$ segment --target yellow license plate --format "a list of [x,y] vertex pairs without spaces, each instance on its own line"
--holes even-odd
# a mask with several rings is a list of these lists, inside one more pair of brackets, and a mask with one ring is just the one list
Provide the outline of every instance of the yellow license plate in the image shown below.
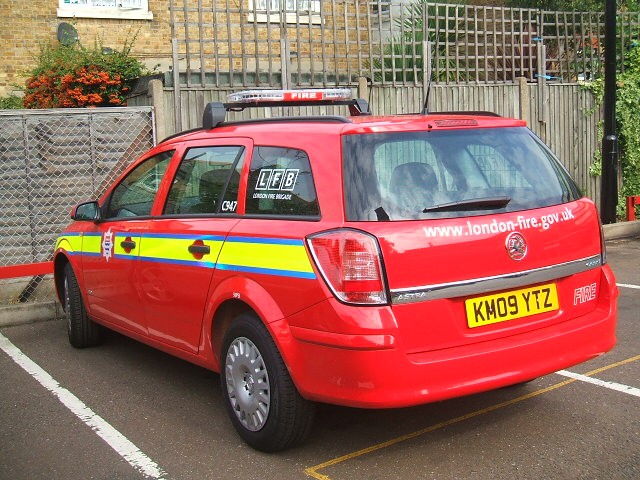
[[553,311],[559,308],[556,284],[547,284],[540,286],[505,292],[498,294],[472,298],[465,301],[465,306],[468,326],[472,328],[521,318],[545,312]]

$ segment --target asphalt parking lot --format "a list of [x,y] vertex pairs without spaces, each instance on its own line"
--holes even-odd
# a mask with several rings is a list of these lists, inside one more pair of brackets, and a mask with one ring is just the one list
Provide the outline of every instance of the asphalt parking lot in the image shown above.
[[272,455],[257,452],[241,443],[226,416],[217,375],[118,335],[110,333],[104,346],[77,351],[68,345],[64,322],[57,320],[0,328],[0,478],[5,479],[244,479],[297,479],[312,478],[328,480],[384,479],[640,479],[640,238],[607,242],[608,257],[620,285],[618,343],[612,351],[590,362],[538,379],[524,385],[413,408],[377,411],[320,406],[311,438],[299,448]]

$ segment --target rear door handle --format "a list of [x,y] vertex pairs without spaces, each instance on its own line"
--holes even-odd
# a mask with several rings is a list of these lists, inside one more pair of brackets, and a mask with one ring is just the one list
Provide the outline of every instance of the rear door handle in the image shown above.
[[188,247],[188,251],[193,254],[198,254],[202,255],[209,254],[210,252],[210,246],[206,245],[193,244]]

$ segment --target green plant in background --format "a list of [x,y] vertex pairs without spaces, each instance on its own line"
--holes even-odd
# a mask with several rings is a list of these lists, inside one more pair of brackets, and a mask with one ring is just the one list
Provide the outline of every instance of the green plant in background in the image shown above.
[[130,54],[135,39],[134,35],[132,40],[125,42],[122,50],[105,49],[100,42],[96,42],[92,48],[86,48],[77,43],[67,46],[62,44],[50,45],[43,45],[37,58],[37,64],[31,71],[26,84],[24,100],[24,108],[90,107],[95,106],[115,106],[126,105],[126,95],[130,90],[133,82],[139,77],[148,73],[144,65]]
[[[616,105],[616,119],[618,138],[620,166],[622,173],[622,187],[619,193],[617,214],[620,218],[624,217],[626,196],[640,195],[640,117],[638,113],[640,109],[640,45],[636,43],[634,47],[627,52],[625,59],[625,72],[617,74]],[[604,88],[604,80],[600,78],[588,83],[584,86],[594,93],[599,104],[603,102]],[[601,175],[601,169],[602,155],[599,151],[598,157],[590,169],[591,175]]]
[[23,103],[22,98],[12,95],[4,97],[0,97],[0,109],[19,109],[23,108]]
[[618,127],[620,149],[622,153],[621,162],[623,181],[621,192],[622,202],[619,201],[619,208],[624,209],[625,203],[624,198],[631,195],[640,195],[640,117],[639,113],[640,107],[640,48],[636,45],[626,56],[625,71],[618,76],[617,83],[616,119]]

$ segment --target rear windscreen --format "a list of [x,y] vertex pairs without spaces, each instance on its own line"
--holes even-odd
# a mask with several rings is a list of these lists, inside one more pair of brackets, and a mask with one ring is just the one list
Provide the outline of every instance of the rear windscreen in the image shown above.
[[353,221],[377,221],[456,217],[531,209],[564,203],[581,198],[579,190],[559,162],[542,142],[525,127],[464,130],[431,131],[346,135],[343,139],[343,161],[347,220]]

